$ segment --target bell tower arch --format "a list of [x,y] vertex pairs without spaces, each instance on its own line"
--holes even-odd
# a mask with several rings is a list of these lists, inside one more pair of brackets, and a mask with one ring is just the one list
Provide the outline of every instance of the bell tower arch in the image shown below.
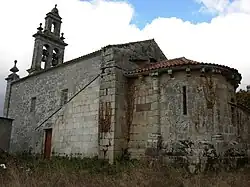
[[56,4],[55,6],[50,12],[46,14],[45,21],[45,25],[43,29],[42,24],[41,22],[40,25],[37,29],[37,34],[36,32],[33,36],[35,39],[31,68],[27,70],[29,74],[31,74],[35,73],[44,69],[48,69],[55,66],[59,65],[63,63],[65,46],[69,45],[64,42],[64,34],[60,33],[61,27],[62,19],[59,15],[59,12]]

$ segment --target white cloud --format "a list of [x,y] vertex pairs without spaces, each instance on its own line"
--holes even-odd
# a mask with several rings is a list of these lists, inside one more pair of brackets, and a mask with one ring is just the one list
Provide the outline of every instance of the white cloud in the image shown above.
[[201,11],[210,12],[210,13],[221,14],[236,13],[250,13],[250,0],[194,0],[197,2],[203,5],[201,9]]
[[[0,51],[0,77],[8,75],[8,71],[13,65],[13,61],[17,58],[21,76],[26,75],[26,70],[30,67],[31,63],[34,41],[33,35],[40,22],[44,23],[45,14],[51,10],[57,2],[60,15],[63,19],[62,30],[65,34],[66,42],[70,45],[66,47],[65,60],[75,58],[98,49],[105,45],[146,39],[154,37],[168,58],[185,56],[194,60],[216,63],[230,66],[238,69],[243,74],[243,87],[250,83],[248,55],[250,40],[250,0],[236,0],[232,2],[228,0],[197,0],[207,9],[217,14],[210,23],[205,23],[193,24],[177,18],[157,18],[147,25],[141,30],[130,22],[134,15],[135,11],[133,6],[124,1],[110,1],[96,0],[92,1],[66,0],[1,0],[0,13],[1,32],[0,37],[1,44]],[[0,85],[4,84],[4,80],[0,80]],[[1,86],[0,92],[4,91]]]
[[204,5],[201,7],[201,11],[206,11],[212,13],[220,13],[225,12],[230,3],[230,0],[197,0],[195,1]]
[[241,13],[229,14],[225,16],[219,16],[215,18],[209,23],[193,24],[189,22],[183,22],[182,20],[175,18],[159,18],[155,20],[150,24],[146,26],[143,32],[149,33],[154,37],[168,57],[173,58],[179,56],[184,56],[195,60],[226,65],[238,69],[243,75],[243,82],[242,86],[245,86],[250,83],[250,76],[248,72],[250,68],[250,65],[248,61],[248,54],[250,39],[249,34],[250,26],[246,23],[250,21],[250,15]]
[[139,39],[142,39],[139,29],[134,26],[129,24],[132,18],[134,9],[128,3],[122,2],[105,2],[101,0],[88,1],[70,0],[26,0],[22,1],[16,0],[8,0],[1,4],[0,11],[0,21],[2,26],[0,38],[1,43],[0,52],[0,59],[2,63],[0,65],[1,73],[7,74],[9,69],[13,66],[13,62],[16,58],[18,61],[18,66],[22,75],[26,75],[25,70],[30,67],[31,63],[34,41],[32,35],[36,32],[40,22],[44,24],[44,16],[53,8],[56,3],[58,4],[59,13],[63,19],[62,30],[65,33],[66,41],[69,45],[66,49],[65,60],[75,58],[98,49],[102,46],[107,45],[110,43],[116,43]]

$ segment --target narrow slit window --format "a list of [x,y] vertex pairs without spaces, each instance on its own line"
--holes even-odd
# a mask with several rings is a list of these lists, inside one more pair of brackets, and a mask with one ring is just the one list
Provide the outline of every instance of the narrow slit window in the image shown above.
[[186,86],[183,86],[183,91],[182,89],[183,93],[183,115],[187,115],[187,91]]
[[106,88],[105,91],[105,95],[108,95],[108,88]]
[[67,103],[68,99],[68,89],[65,89],[61,91],[61,106],[62,106]]
[[36,97],[32,97],[31,100],[30,112],[34,112],[35,111],[36,103]]
[[231,105],[231,119],[232,125],[235,125],[236,119],[236,112],[234,104],[235,104],[235,101],[232,97],[231,102],[233,105]]

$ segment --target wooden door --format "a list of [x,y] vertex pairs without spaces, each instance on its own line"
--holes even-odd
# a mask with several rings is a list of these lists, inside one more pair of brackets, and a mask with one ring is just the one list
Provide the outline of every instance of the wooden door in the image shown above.
[[52,129],[46,129],[45,132],[45,136],[44,151],[44,158],[49,159],[51,154],[51,147],[52,133]]

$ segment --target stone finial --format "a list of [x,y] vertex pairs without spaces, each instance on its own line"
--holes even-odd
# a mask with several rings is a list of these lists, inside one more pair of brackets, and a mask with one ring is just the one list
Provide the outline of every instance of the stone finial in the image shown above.
[[42,25],[42,23],[40,23],[38,29],[37,27],[38,32],[41,32],[43,30]]
[[246,86],[247,92],[250,92],[250,85],[248,85]]
[[57,8],[57,4],[54,5],[56,6],[52,9],[51,13],[53,13],[57,15],[59,15],[59,12]]
[[65,33],[61,33],[61,35],[60,39],[63,40],[65,39],[64,34]]
[[16,73],[20,70],[16,67],[17,61],[16,59],[14,62],[14,67],[13,67],[9,70],[13,73]]
[[11,81],[19,79],[19,75],[15,74],[20,70],[16,67],[17,61],[16,59],[14,62],[14,67],[13,67],[9,70],[12,72],[6,79],[7,81]]

